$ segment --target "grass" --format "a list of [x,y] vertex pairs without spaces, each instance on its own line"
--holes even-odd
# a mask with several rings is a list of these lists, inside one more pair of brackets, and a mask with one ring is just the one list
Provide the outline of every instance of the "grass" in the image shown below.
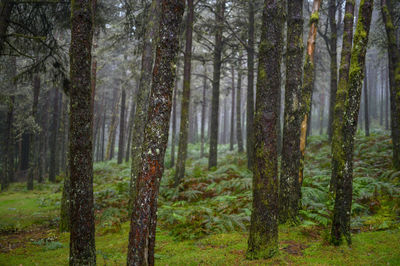
[[[185,180],[178,190],[171,188],[175,169],[167,169],[162,180],[159,202],[157,237],[155,253],[156,265],[264,265],[268,264],[325,265],[400,265],[400,251],[395,243],[400,243],[399,173],[392,171],[390,163],[390,139],[384,134],[378,133],[368,138],[358,136],[355,149],[353,220],[353,246],[334,247],[327,244],[329,234],[332,200],[327,188],[330,172],[330,149],[325,137],[311,137],[309,142],[303,194],[302,222],[298,227],[279,226],[279,254],[270,260],[249,261],[245,259],[247,244],[247,232],[251,210],[251,173],[246,168],[245,156],[229,151],[227,145],[222,145],[219,150],[219,168],[207,171],[207,159],[198,157],[199,145],[190,145]],[[50,184],[35,184],[35,190],[27,191],[24,184],[12,184],[7,192],[0,194],[0,265],[68,265],[69,233],[58,233],[57,227],[62,183]],[[97,261],[99,265],[126,265],[129,225],[126,211],[130,174],[128,162],[118,166],[115,161],[95,163],[94,177]],[[166,165],[170,163],[169,154],[166,155]]]

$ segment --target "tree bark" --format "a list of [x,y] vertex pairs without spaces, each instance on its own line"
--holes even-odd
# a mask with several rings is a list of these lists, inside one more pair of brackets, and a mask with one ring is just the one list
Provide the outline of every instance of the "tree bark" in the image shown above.
[[[135,95],[132,101],[131,108],[129,116],[128,128],[127,143],[127,147],[125,157],[125,161],[129,163],[131,150],[132,134],[133,130],[135,113],[136,107],[136,97]],[[137,90],[136,91],[137,93]]]
[[277,131],[279,114],[280,112],[279,107],[281,83],[281,63],[283,40],[284,16],[284,4],[278,0],[265,0],[264,6],[260,46],[259,47],[259,58],[256,103],[256,109],[254,123],[254,132],[255,140],[254,153],[255,157],[253,168],[253,209],[251,217],[250,233],[248,243],[247,258],[252,259],[256,259],[269,258],[278,252],[278,217],[279,213],[278,198],[278,138]]
[[126,92],[124,88],[122,88],[121,106],[120,117],[120,122],[119,139],[118,154],[117,163],[120,164],[122,163],[124,154],[124,145],[125,121],[125,110],[126,96]]
[[239,153],[243,153],[244,151],[243,143],[242,130],[241,125],[242,127],[241,118],[241,91],[242,77],[242,73],[240,69],[238,71],[238,76],[236,98],[237,98],[236,103],[236,134],[238,146],[238,151]]
[[56,166],[58,154],[57,143],[58,128],[59,114],[59,93],[57,88],[55,87],[53,90],[53,106],[51,130],[50,151],[50,162],[49,181],[51,182],[55,182],[56,180]]
[[15,96],[9,96],[6,101],[8,108],[7,112],[6,129],[4,133],[4,148],[5,146],[4,153],[3,170],[1,184],[1,192],[7,189],[10,183],[13,179],[14,172],[13,161],[14,161],[13,154],[13,150],[12,152],[14,142],[12,138],[13,136],[13,126],[14,104]]
[[[188,134],[189,118],[191,86],[191,69],[192,47],[192,37],[193,27],[194,9],[193,0],[187,0],[187,4],[188,12],[187,10],[186,31],[186,43],[184,57],[184,68],[183,87],[183,91],[181,103],[181,108],[180,131],[179,138],[178,155],[176,168],[175,175],[175,186],[179,185],[184,177],[185,171],[185,165],[187,156]],[[197,122],[195,118],[193,122]]]
[[[170,166],[171,168],[175,166],[175,155],[176,141],[176,137],[177,111],[177,103],[178,83],[178,77],[176,77],[173,94],[172,121],[172,130],[171,149],[171,164]],[[179,62],[178,60],[177,67],[177,71],[176,76],[178,76],[179,66]]]
[[304,48],[303,41],[303,0],[288,1],[287,34],[286,73],[284,123],[283,133],[282,152],[280,187],[280,222],[284,223],[289,220],[296,223],[299,203],[299,193],[300,185],[298,181],[300,157],[299,147],[300,145],[300,134],[299,130],[301,121],[300,110],[300,105],[302,81],[302,68],[298,67],[303,64],[303,52]]
[[71,5],[71,35],[70,58],[70,75],[71,85],[69,93],[70,95],[70,123],[69,156],[70,178],[70,221],[71,225],[70,242],[70,265],[96,265],[95,236],[93,192],[93,147],[92,143],[93,127],[93,115],[91,81],[91,55],[93,31],[92,18],[92,0],[87,1],[81,0],[74,0]]
[[339,159],[337,172],[335,200],[332,225],[331,238],[331,242],[335,245],[341,245],[343,235],[346,239],[348,244],[351,244],[350,222],[352,199],[353,163],[354,140],[357,127],[359,109],[361,100],[362,80],[364,78],[365,60],[372,14],[373,6],[373,0],[361,0],[359,10],[358,20],[354,37],[354,45],[351,54],[351,62],[347,85],[344,89],[339,85],[338,96],[343,94],[344,102],[339,101],[342,97],[337,97],[338,101],[335,108],[335,116],[339,110],[343,110],[343,120],[335,122],[343,124],[338,126],[341,130],[341,138],[336,138],[337,130],[334,131],[333,140],[340,141],[334,146],[341,146],[343,150],[334,157]]
[[368,136],[370,135],[369,130],[369,111],[368,94],[368,82],[366,67],[364,71],[365,74],[363,88],[364,86],[364,105],[365,131],[366,136]]
[[118,115],[119,97],[119,93],[114,88],[113,104],[112,115],[109,127],[109,134],[106,152],[106,160],[112,160],[114,156],[115,140],[117,127],[118,121]]
[[230,132],[230,151],[233,151],[234,147],[234,136],[235,114],[235,81],[235,76],[234,67],[232,63],[231,75],[232,73],[232,82],[231,101],[231,113]]
[[157,200],[160,183],[164,168],[164,158],[165,152],[168,142],[168,135],[172,101],[172,95],[175,77],[176,59],[179,47],[179,26],[182,19],[185,3],[181,0],[163,0],[161,4],[162,9],[159,33],[159,41],[157,46],[156,55],[153,72],[153,76],[147,123],[145,129],[144,140],[142,150],[142,158],[140,170],[136,180],[136,197],[131,219],[131,224],[129,236],[128,254],[127,261],[127,265],[154,265],[154,251],[156,231],[157,207]]
[[338,72],[337,67],[337,37],[338,33],[336,19],[337,0],[329,0],[329,21],[331,33],[330,42],[330,76],[331,74],[330,83],[330,98],[329,113],[328,130],[327,128],[329,140],[330,142],[332,139],[332,129],[334,109],[335,101],[336,101],[337,85]]
[[201,143],[200,158],[203,158],[204,156],[204,152],[205,132],[205,127],[206,107],[206,101],[207,81],[207,68],[204,61],[203,65],[204,73],[203,82],[202,101],[201,120]]

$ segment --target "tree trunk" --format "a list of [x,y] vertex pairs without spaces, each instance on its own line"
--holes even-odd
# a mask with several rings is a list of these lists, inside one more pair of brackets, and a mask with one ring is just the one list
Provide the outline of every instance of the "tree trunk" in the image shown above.
[[[344,96],[337,97],[338,101],[335,108],[335,116],[339,110],[343,110],[343,120],[335,122],[343,124],[338,126],[341,130],[341,138],[336,137],[337,132],[335,129],[333,139],[340,141],[335,146],[340,145],[343,149],[335,158],[339,158],[336,181],[336,188],[334,209],[332,225],[331,242],[335,245],[340,245],[343,235],[350,246],[351,242],[350,223],[352,198],[353,164],[354,139],[357,128],[357,123],[360,104],[361,100],[362,80],[364,76],[365,60],[372,14],[373,6],[373,0],[361,0],[359,10],[358,20],[356,30],[354,37],[354,45],[351,54],[351,62],[348,80],[347,84],[345,88],[339,86],[338,95]],[[343,98],[344,102],[339,100]]]
[[[171,164],[170,166],[171,168],[175,166],[175,156],[176,140],[176,136],[177,112],[176,107],[177,109],[177,103],[178,83],[178,77],[177,77],[175,81],[174,89],[173,93],[173,97],[172,124],[172,130],[171,149]],[[179,64],[179,62],[178,60],[177,67],[177,72],[176,76],[178,76]]]
[[235,76],[234,67],[232,63],[232,70],[231,68],[232,77],[232,81],[231,102],[231,113],[230,132],[230,151],[233,151],[234,147],[234,129],[235,121],[234,117],[235,111],[235,82],[234,84]]
[[334,112],[334,118],[332,128],[332,173],[330,183],[330,190],[334,192],[336,191],[336,185],[338,173],[344,166],[339,157],[343,152],[343,147],[338,143],[342,143],[342,131],[341,127],[343,123],[344,108],[343,104],[337,106],[337,103],[344,103],[346,95],[346,91],[349,75],[351,54],[353,35],[354,13],[354,1],[346,0],[344,22],[344,28],[343,39],[340,68],[339,71],[339,80]]
[[93,196],[93,147],[92,143],[93,127],[93,115],[91,81],[91,55],[93,28],[92,25],[92,1],[74,0],[71,5],[71,35],[70,58],[70,73],[71,85],[69,94],[70,98],[70,125],[69,156],[70,178],[70,221],[71,225],[70,242],[70,265],[96,265],[95,237],[94,211]]
[[369,111],[368,94],[368,84],[367,80],[368,80],[367,76],[367,72],[365,67],[364,87],[364,105],[365,131],[366,136],[368,136],[370,135],[369,128]]
[[147,14],[148,18],[147,17],[146,30],[143,39],[143,47],[140,78],[137,96],[134,126],[132,137],[132,147],[131,153],[132,157],[131,166],[130,195],[128,207],[129,214],[133,209],[133,202],[135,202],[135,188],[136,180],[140,170],[141,164],[142,145],[144,137],[144,129],[147,122],[148,124],[147,115],[150,89],[151,87],[154,52],[156,45],[157,35],[159,28],[159,20],[161,0],[153,0],[150,9]]
[[[187,0],[187,8],[188,8],[186,24],[186,43],[184,57],[184,68],[183,87],[183,91],[181,103],[181,113],[179,141],[177,162],[175,174],[175,186],[179,185],[184,177],[185,171],[185,166],[187,155],[188,133],[189,116],[190,104],[191,68],[192,46],[193,19],[194,15],[194,11],[193,0]],[[197,123],[196,119],[194,119],[193,123]]]
[[13,1],[9,0],[1,0],[0,5],[0,56],[4,54],[4,49],[5,45],[4,45],[6,41],[7,31],[9,25],[11,13],[14,5]]
[[390,101],[389,97],[390,91],[389,80],[387,76],[388,69],[386,67],[385,84],[386,84],[385,89],[386,99],[385,102],[385,129],[388,130],[389,130],[389,109]]
[[278,190],[279,186],[278,181],[278,140],[277,131],[279,115],[279,107],[281,84],[281,63],[283,40],[284,16],[284,4],[278,0],[265,0],[264,6],[260,46],[259,47],[259,58],[255,117],[254,122],[254,131],[255,141],[254,151],[255,157],[253,168],[253,209],[251,217],[250,233],[248,243],[247,258],[252,259],[256,259],[269,258],[278,252]]
[[[330,83],[330,98],[329,113],[328,130],[327,128],[329,140],[330,142],[332,139],[332,127],[334,110],[334,106],[336,101],[337,85],[338,72],[337,67],[337,39],[338,31],[337,29],[336,18],[337,0],[329,0],[329,23],[331,32],[330,43],[330,76],[331,74]],[[341,8],[341,6],[338,7]]]
[[400,78],[398,78],[400,75],[400,52],[397,45],[396,40],[396,31],[397,29],[393,21],[393,5],[391,0],[381,0],[382,11],[382,15],[387,35],[388,45],[389,71],[390,97],[391,121],[391,131],[393,146],[393,164],[394,168],[398,171],[400,170]]
[[206,101],[207,81],[207,69],[204,61],[203,66],[204,71],[203,84],[202,101],[201,120],[201,143],[200,158],[203,158],[204,156],[204,152],[205,132],[205,127],[206,107]]
[[281,169],[280,188],[280,222],[284,223],[289,219],[295,222],[297,219],[299,200],[299,184],[298,180],[300,156],[299,150],[300,140],[300,132],[299,132],[301,117],[299,112],[300,108],[300,104],[302,80],[302,68],[298,67],[303,64],[303,22],[303,0],[288,1],[287,34],[286,74],[284,120]]
[[4,157],[2,180],[1,181],[1,191],[6,190],[13,179],[14,171],[13,162],[14,160],[13,155],[13,151],[14,147],[13,146],[14,142],[12,138],[13,138],[13,124],[14,106],[14,102],[15,96],[11,96],[7,98],[7,102],[8,108],[7,113],[6,130],[4,133],[4,144],[5,148],[3,157]]
[[118,115],[119,98],[119,94],[116,89],[115,91],[114,89],[113,106],[112,115],[109,127],[109,134],[106,152],[106,160],[112,160],[114,156],[115,141],[117,126],[118,122],[117,113]]
[[223,28],[224,22],[225,4],[225,0],[217,0],[216,4],[215,23],[216,27],[215,34],[215,43],[214,50],[213,67],[212,102],[211,118],[210,139],[209,159],[208,168],[217,167],[218,140],[218,133],[219,127],[218,123],[219,111],[220,84],[220,80],[221,68],[222,60],[221,60],[223,44]]
[[247,96],[247,106],[246,129],[246,148],[248,164],[248,167],[251,171],[253,166],[254,160],[254,128],[253,124],[254,118],[254,56],[255,52],[254,49],[255,29],[255,18],[254,1],[248,1],[248,27],[247,60],[248,74],[247,81],[248,79]]
[[121,164],[123,160],[124,150],[124,143],[125,123],[125,107],[126,97],[126,93],[124,88],[122,88],[121,106],[120,117],[120,122],[119,139],[118,154],[117,163],[120,164]]
[[238,71],[237,91],[236,98],[237,96],[236,105],[236,134],[238,146],[238,151],[239,153],[243,153],[244,149],[243,144],[242,130],[241,125],[242,127],[241,118],[241,91],[242,77],[242,73],[240,69]]
[[296,193],[299,193],[298,198],[299,200],[301,197],[301,186],[303,181],[304,161],[306,147],[307,135],[307,127],[309,123],[311,126],[311,119],[312,97],[315,78],[315,69],[314,62],[315,48],[316,36],[319,18],[319,11],[321,4],[321,0],[313,0],[313,6],[312,13],[310,19],[310,27],[308,39],[307,44],[307,51],[304,65],[303,82],[301,91],[300,110],[301,119],[300,134],[300,158],[299,175],[298,180],[299,184],[298,189]]
[[50,164],[49,181],[51,182],[55,182],[56,180],[56,166],[58,154],[57,139],[58,131],[59,109],[59,93],[57,88],[55,87],[53,90],[54,97],[53,100],[53,105],[51,130],[50,149]]
[[154,64],[153,77],[149,105],[148,120],[147,118],[141,157],[142,157],[140,170],[136,180],[136,196],[131,218],[131,224],[129,237],[127,265],[154,265],[154,252],[156,231],[157,213],[157,200],[160,183],[164,168],[164,158],[165,152],[168,142],[168,135],[172,101],[172,97],[175,75],[176,59],[179,47],[179,26],[182,19],[184,8],[184,1],[178,0],[171,0],[167,1],[162,1],[162,8],[159,35],[159,40],[156,52],[156,58]]
[[[129,162],[130,158],[131,148],[132,135],[133,129],[133,125],[135,114],[136,105],[135,107],[136,100],[136,96],[135,98],[131,97],[133,98],[131,106],[131,110],[129,116],[128,128],[127,143],[127,147],[125,157],[125,161],[128,162]],[[136,91],[137,93],[137,90]]]

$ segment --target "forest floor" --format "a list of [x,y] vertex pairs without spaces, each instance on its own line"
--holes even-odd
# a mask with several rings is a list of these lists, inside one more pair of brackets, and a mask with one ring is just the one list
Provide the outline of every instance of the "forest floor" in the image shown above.
[[[400,172],[391,171],[391,142],[387,134],[377,131],[370,137],[357,137],[355,153],[354,178],[354,198],[352,214],[353,245],[333,247],[328,244],[331,212],[334,200],[328,190],[330,174],[330,148],[325,136],[311,136],[307,155],[300,225],[281,225],[279,231],[279,254],[270,260],[249,261],[245,259],[247,244],[247,232],[251,210],[251,173],[246,168],[245,156],[233,151],[226,145],[219,146],[219,168],[207,171],[207,158],[199,158],[199,145],[190,145],[186,176],[182,185],[177,188],[172,187],[174,169],[166,170],[160,189],[155,264],[164,265],[263,265],[267,264],[356,265],[400,265],[400,187]],[[54,183],[35,184],[35,190],[27,191],[23,183],[13,184],[8,191],[0,194],[0,265],[68,265],[69,234],[58,232],[60,202],[62,182]],[[99,265],[126,265],[129,224],[126,211],[130,172],[129,163],[117,165],[115,161],[96,163],[94,169],[97,261]],[[170,164],[170,155],[166,154],[166,167]]]

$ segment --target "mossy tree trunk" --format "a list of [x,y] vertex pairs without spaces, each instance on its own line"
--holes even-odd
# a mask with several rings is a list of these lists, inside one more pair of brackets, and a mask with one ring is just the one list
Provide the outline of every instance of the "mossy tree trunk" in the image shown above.
[[191,83],[191,69],[192,47],[193,20],[194,16],[194,9],[193,0],[187,0],[187,5],[186,30],[186,40],[184,58],[184,67],[183,88],[183,92],[181,102],[181,110],[180,129],[179,138],[178,155],[176,168],[175,175],[175,186],[179,185],[184,177],[185,171],[185,166],[187,155],[189,116],[190,105]]
[[300,134],[299,130],[301,121],[300,110],[300,106],[302,79],[302,68],[298,66],[303,65],[303,52],[304,48],[303,41],[303,0],[288,1],[287,32],[286,72],[286,74],[284,121],[283,134],[281,171],[280,184],[280,211],[279,215],[281,224],[289,220],[296,222],[297,218],[299,203],[299,193],[300,185],[298,181],[300,157],[299,147],[300,143]]
[[132,138],[131,157],[132,155],[131,168],[130,193],[128,208],[129,213],[132,212],[133,204],[135,201],[135,186],[137,177],[141,168],[141,163],[142,145],[144,137],[144,129],[147,122],[147,116],[149,97],[152,81],[152,74],[154,54],[157,41],[157,35],[159,27],[159,20],[161,0],[152,0],[150,8],[147,12],[147,25],[143,39],[143,47],[141,63],[141,68],[138,91],[137,95],[135,116],[133,132],[131,138]]
[[120,122],[119,139],[118,152],[117,163],[120,164],[122,163],[124,154],[124,149],[125,133],[125,112],[126,96],[126,92],[124,88],[122,88],[121,104],[120,115]]
[[247,66],[248,70],[247,75],[247,94],[246,127],[246,140],[247,164],[249,169],[252,170],[254,159],[254,128],[253,124],[254,118],[254,56],[255,52],[254,48],[255,30],[255,18],[254,1],[248,1],[248,32],[247,55]]
[[[362,82],[364,77],[365,59],[368,42],[369,33],[373,8],[373,0],[361,0],[359,10],[358,20],[354,37],[354,42],[351,54],[351,61],[347,85],[343,89],[339,84],[338,94],[344,95],[337,98],[337,103],[335,107],[335,116],[341,110],[343,119],[334,121],[342,125],[336,125],[340,132],[335,129],[333,137],[333,143],[338,146],[342,147],[342,151],[334,150],[340,152],[334,157],[339,160],[337,169],[335,201],[333,215],[331,238],[332,245],[341,245],[343,235],[350,246],[351,243],[350,220],[351,215],[353,171],[353,160],[354,140],[358,122],[359,109],[361,100]],[[336,137],[337,134],[341,134],[341,138]],[[343,98],[343,102],[338,100]]]
[[236,96],[236,134],[238,146],[238,150],[239,154],[244,152],[243,141],[242,133],[242,129],[241,124],[242,126],[241,117],[241,94],[242,76],[242,72],[239,66],[238,75],[237,85]]
[[91,81],[91,56],[93,29],[92,22],[92,0],[76,0],[71,2],[71,34],[70,57],[70,77],[71,83],[70,92],[70,113],[69,146],[70,190],[70,223],[71,227],[70,240],[70,265],[96,265],[95,234],[93,192],[93,147],[92,143],[93,127],[93,115]]
[[336,191],[336,185],[338,176],[342,176],[344,167],[344,161],[340,159],[344,154],[343,147],[339,144],[343,142],[342,129],[344,116],[344,105],[350,67],[351,52],[353,36],[354,10],[355,8],[354,1],[350,0],[346,1],[345,9],[342,50],[341,55],[341,59],[339,71],[339,80],[335,103],[333,124],[332,127],[332,173],[330,183],[330,190],[334,192]]
[[168,142],[168,135],[170,121],[172,101],[172,95],[176,71],[176,60],[179,47],[179,27],[181,23],[185,4],[184,0],[163,0],[161,3],[161,13],[159,35],[154,66],[148,117],[144,133],[144,140],[142,148],[140,170],[136,180],[136,194],[133,211],[132,210],[128,250],[127,265],[154,265],[154,252],[156,231],[157,213],[157,201],[159,188],[164,168],[164,158],[165,152]]
[[281,63],[283,40],[284,16],[285,8],[283,2],[278,0],[265,0],[264,5],[262,24],[261,39],[259,49],[259,58],[256,103],[256,109],[254,123],[254,134],[255,138],[253,174],[253,208],[251,218],[250,233],[248,243],[247,258],[252,259],[256,259],[269,258],[278,252],[278,216],[279,212],[278,207],[278,134],[278,119],[280,111],[279,107],[281,83]]
[[390,98],[391,122],[391,131],[393,146],[393,165],[396,170],[400,170],[400,52],[396,40],[397,32],[398,30],[394,23],[393,10],[393,4],[391,0],[381,0],[381,5],[382,15],[386,31],[387,37],[388,47],[389,69]]
[[221,60],[223,45],[223,30],[225,11],[225,0],[217,0],[216,3],[215,22],[216,26],[215,35],[215,40],[213,64],[213,73],[212,92],[211,113],[210,138],[209,159],[208,168],[216,167],[217,165],[218,141],[219,121],[219,108],[220,86],[220,79],[222,60]]
[[[337,0],[329,0],[329,11],[328,11],[330,30],[330,45],[329,49],[330,59],[330,94],[328,126],[328,137],[331,142],[332,139],[332,128],[334,108],[337,90],[337,81],[338,77],[337,62],[337,37],[338,33],[336,19]],[[338,7],[341,8],[341,6]]]

